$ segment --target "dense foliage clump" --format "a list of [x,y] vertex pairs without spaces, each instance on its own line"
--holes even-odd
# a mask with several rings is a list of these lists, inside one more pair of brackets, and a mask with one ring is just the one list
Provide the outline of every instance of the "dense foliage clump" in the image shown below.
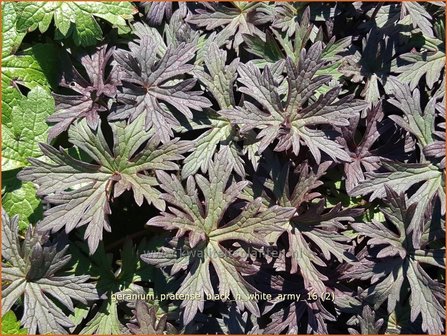
[[445,4],[441,2],[364,3],[246,2],[201,3],[197,2],[20,2],[2,2],[2,333],[13,334],[204,334],[208,333],[243,334],[383,334],[443,334],[445,330]]

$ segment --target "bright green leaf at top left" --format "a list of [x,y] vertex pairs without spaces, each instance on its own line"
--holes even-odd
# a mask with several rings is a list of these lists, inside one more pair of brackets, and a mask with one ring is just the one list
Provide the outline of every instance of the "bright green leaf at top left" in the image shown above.
[[11,127],[11,115],[13,106],[16,106],[23,97],[18,88],[18,85],[31,89],[39,86],[49,92],[51,88],[56,88],[58,85],[60,73],[62,73],[62,67],[68,63],[66,55],[61,48],[52,43],[46,43],[44,44],[36,44],[31,48],[26,49],[17,54],[8,56],[2,58],[2,125],[6,125]]
[[37,27],[41,33],[45,32],[49,27],[53,18],[56,27],[62,36],[67,37],[73,36],[73,39],[76,45],[88,46],[93,45],[102,38],[102,31],[96,19],[101,18],[111,23],[114,27],[121,28],[126,25],[126,19],[131,19],[133,15],[137,12],[136,8],[129,2],[21,2],[16,4],[17,11],[21,13],[17,21],[17,27],[19,31],[34,31]]
[[5,57],[11,54],[14,54],[17,49],[20,45],[22,40],[26,33],[24,32],[17,32],[16,27],[17,14],[13,3],[2,3],[2,38],[2,57]]

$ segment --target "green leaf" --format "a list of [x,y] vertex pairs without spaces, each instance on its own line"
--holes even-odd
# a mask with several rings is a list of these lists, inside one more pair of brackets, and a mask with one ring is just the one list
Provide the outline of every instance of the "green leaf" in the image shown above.
[[266,37],[266,41],[262,40],[259,36],[244,34],[243,38],[246,45],[245,48],[251,53],[261,58],[258,62],[272,63],[276,62],[284,57],[280,47],[270,32],[267,32]]
[[70,328],[70,333],[72,333],[73,335],[74,330],[79,326],[88,315],[89,310],[88,307],[84,306],[80,306],[82,307],[75,307],[74,311],[69,317],[72,322],[74,326]]
[[102,37],[102,31],[96,19],[99,18],[106,20],[115,27],[122,27],[126,25],[126,20],[130,20],[137,11],[135,7],[129,2],[42,2],[36,3],[22,2],[16,4],[16,9],[20,14],[17,20],[17,29],[20,31],[32,31],[38,28],[41,33],[45,32],[49,27],[53,18],[56,27],[61,35],[66,38],[72,36],[76,45],[87,46],[96,44]]
[[2,333],[3,335],[16,334],[21,334],[25,335],[28,334],[27,330],[23,328],[20,328],[20,323],[17,319],[13,311],[8,311],[2,318]]
[[66,61],[64,50],[53,43],[46,43],[44,44],[36,44],[32,47],[22,51],[19,54],[6,56],[2,60],[2,125],[12,126],[11,118],[13,107],[16,106],[23,96],[18,89],[18,84],[22,85],[29,89],[35,88],[39,86],[48,91],[52,88],[56,88],[59,82],[58,78]]
[[399,193],[407,190],[414,184],[425,181],[431,184],[436,185],[442,188],[442,172],[438,170],[436,166],[426,163],[422,164],[402,163],[390,163],[392,162],[384,164],[384,167],[390,172],[382,173],[365,173],[372,179],[361,182],[359,186],[354,188],[352,194],[356,196],[372,193],[370,197],[371,201],[378,197],[383,198],[386,194],[385,189],[385,185],[387,185]]
[[48,127],[46,123],[46,118],[54,112],[54,101],[51,95],[41,87],[37,86],[30,91],[27,97],[20,100],[13,108],[8,125],[3,125],[2,130],[2,171],[10,170],[26,166],[30,157],[38,158],[43,155],[38,146],[38,142],[46,142]]
[[227,108],[236,104],[235,103],[233,88],[234,83],[237,77],[237,70],[239,63],[239,59],[237,58],[232,61],[229,65],[225,65],[227,58],[227,52],[218,48],[217,44],[212,42],[205,51],[204,62],[208,71],[198,70],[194,71],[194,75],[206,86],[218,103],[221,109]]
[[16,25],[17,15],[14,4],[10,2],[4,3],[3,1],[2,6],[2,58],[10,55],[15,53],[20,45],[23,39],[26,34],[25,32],[18,32],[16,29]]
[[43,212],[42,204],[36,193],[36,189],[32,183],[19,181],[16,177],[16,171],[10,171],[8,172],[2,172],[2,205],[7,212],[12,216],[19,215],[19,231],[27,229],[30,223],[35,223],[42,218]]
[[298,22],[298,15],[304,11],[309,16],[309,7],[305,10],[307,3],[294,2],[290,3],[282,3],[280,2],[276,4],[275,10],[275,14],[273,23],[273,27],[280,29],[283,32],[287,32],[287,35],[292,36],[296,32],[300,25]]
[[199,169],[203,172],[207,172],[212,161],[211,159],[217,150],[218,145],[225,141],[230,137],[232,129],[231,125],[228,121],[213,119],[212,121],[212,128],[204,133],[195,140],[195,148],[192,154],[187,157],[182,168],[182,177],[185,178],[197,172]]

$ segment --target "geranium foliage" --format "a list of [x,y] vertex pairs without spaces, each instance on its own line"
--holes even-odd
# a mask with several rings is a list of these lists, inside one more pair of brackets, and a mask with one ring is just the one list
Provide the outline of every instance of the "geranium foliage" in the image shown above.
[[445,4],[441,2],[109,2],[19,2],[2,2],[2,334],[445,334]]

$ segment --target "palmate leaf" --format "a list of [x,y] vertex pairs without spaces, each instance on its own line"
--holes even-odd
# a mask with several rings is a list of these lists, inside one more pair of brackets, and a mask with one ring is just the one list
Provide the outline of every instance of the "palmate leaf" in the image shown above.
[[208,130],[193,141],[195,148],[191,154],[185,159],[185,162],[182,168],[182,177],[186,178],[200,170],[205,173],[209,170],[212,163],[212,158],[218,147],[227,156],[227,160],[231,163],[230,169],[234,170],[241,176],[245,176],[245,171],[244,164],[240,156],[243,152],[242,151],[236,142],[236,133],[232,126],[227,120],[223,120],[219,115],[212,114],[210,118],[212,128]]
[[[415,230],[422,230],[418,226],[424,213],[434,198],[439,199],[442,205],[441,214],[445,214],[445,177],[440,164],[435,162],[431,163],[423,158],[423,163],[404,163],[383,161],[381,166],[389,172],[378,172],[365,173],[369,177],[351,191],[352,196],[365,195],[371,193],[370,200],[385,197],[385,183],[399,193],[408,191],[414,184],[418,186],[417,190],[409,196],[409,204],[417,203],[416,209],[412,223],[411,228]],[[420,105],[420,94],[418,88],[411,92],[409,86],[392,79],[391,84],[393,88],[394,98],[390,99],[390,103],[396,106],[404,113],[404,117],[391,114],[390,119],[411,134],[415,136],[422,153],[427,148],[428,153],[431,157],[430,147],[435,143],[434,136],[438,134],[435,130],[435,121],[436,115],[435,110],[436,96],[429,100],[423,112]],[[443,157],[446,155],[438,153],[436,157]]]
[[[255,36],[243,35],[247,51],[261,58],[253,61],[257,65],[261,66],[279,61],[288,57],[291,58],[294,63],[298,62],[301,55],[301,51],[310,40],[314,43],[319,41],[323,42],[322,28],[318,29],[310,21],[310,9],[308,6],[303,12],[299,22],[296,22],[292,25],[286,27],[290,30],[287,34],[281,33],[277,30],[273,28],[267,31],[265,41]],[[327,63],[317,70],[316,75],[324,75],[330,74],[336,79],[342,75],[338,70],[341,63],[342,56],[338,55],[346,50],[351,44],[351,37],[346,37],[337,41],[332,37],[324,46],[321,55],[321,59]],[[304,5],[301,3],[296,3],[292,6],[287,3],[284,4],[278,4],[274,10],[280,11],[284,8],[299,7]],[[328,87],[320,87],[319,90],[323,93],[327,92]],[[311,33],[316,30],[319,32],[315,36]],[[279,27],[274,24],[273,27]]]
[[[417,26],[423,31],[424,39],[424,44],[420,51],[414,49],[410,52],[399,55],[398,62],[398,66],[393,69],[399,74],[397,78],[404,83],[409,85],[411,90],[414,90],[424,77],[426,86],[431,90],[437,82],[442,82],[442,76],[445,66],[445,41],[444,43],[445,30],[442,16],[437,19],[432,18],[425,10],[422,4],[414,3],[402,4],[402,7],[408,10],[414,25],[418,20]],[[434,25],[430,22],[434,21]]]
[[56,103],[56,112],[48,118],[48,122],[53,123],[57,123],[51,129],[49,133],[49,141],[65,130],[76,120],[82,118],[86,118],[88,126],[96,131],[100,120],[99,112],[104,112],[108,110],[110,98],[114,98],[117,90],[116,87],[119,83],[118,73],[115,68],[108,74],[106,74],[106,68],[111,58],[114,48],[107,49],[106,45],[100,47],[91,55],[84,55],[80,57],[80,61],[84,68],[90,80],[86,80],[74,66],[70,73],[64,75],[63,80],[58,84],[62,87],[68,88],[80,94],[81,95],[65,95],[53,93]]
[[183,42],[196,44],[197,48],[196,56],[193,64],[199,64],[203,63],[203,53],[206,49],[206,45],[213,39],[208,40],[205,34],[202,35],[202,31],[194,29],[186,21],[187,17],[190,12],[186,2],[179,2],[178,4],[179,8],[173,13],[169,24],[165,24],[163,32],[168,45],[177,46]]
[[17,27],[19,31],[32,31],[38,28],[41,33],[47,31],[53,19],[58,32],[64,37],[68,37],[72,36],[76,45],[87,46],[96,44],[102,37],[102,31],[96,19],[100,18],[109,22],[116,27],[121,27],[126,25],[126,19],[131,19],[137,11],[135,7],[129,2],[90,2],[62,3],[52,1],[35,3],[29,2],[20,2],[15,4],[16,10],[19,14],[17,22]]
[[374,155],[374,151],[371,151],[371,148],[380,135],[376,126],[383,117],[383,113],[381,109],[381,105],[378,104],[369,109],[366,120],[366,129],[359,144],[355,142],[356,133],[360,120],[360,116],[351,119],[351,125],[347,127],[342,128],[342,137],[339,138],[339,142],[343,144],[353,159],[352,161],[344,164],[344,171],[346,175],[346,190],[348,193],[361,181],[365,181],[364,171],[375,171],[379,166],[380,156]]
[[[148,36],[156,41],[157,50],[157,54],[159,58],[163,57],[167,49],[168,45],[172,48],[176,48],[183,43],[190,44],[190,43],[194,44],[198,47],[194,63],[197,64],[202,63],[203,59],[203,50],[207,49],[202,47],[208,43],[205,35],[201,35],[200,31],[195,30],[185,21],[188,11],[186,3],[182,2],[178,3],[179,9],[173,12],[169,23],[165,23],[158,29],[145,24],[141,22],[136,22],[133,26],[133,33],[141,39],[144,36]],[[151,2],[146,5],[150,4],[151,8],[157,4],[164,5],[163,3]]]
[[116,335],[122,335],[126,330],[124,326],[120,323],[117,309],[117,305],[110,301],[104,301],[100,306],[97,312],[87,323],[85,327],[81,330],[81,334],[93,334]]
[[275,6],[273,22],[272,26],[279,29],[284,32],[287,32],[287,35],[292,36],[300,24],[298,21],[299,15],[300,14],[306,11],[310,14],[310,7],[304,8],[307,4],[305,3],[296,2],[292,3],[279,3]]
[[401,17],[408,15],[410,19],[413,26],[418,28],[422,31],[424,35],[429,37],[433,37],[433,27],[432,23],[433,19],[424,7],[424,3],[411,2],[413,3],[407,3],[403,2],[401,5]]
[[[343,222],[351,222],[362,213],[362,209],[342,209],[341,203],[325,212],[323,208],[323,200],[318,205],[310,207],[308,211],[293,218],[285,228],[287,230],[289,241],[289,253],[293,264],[291,272],[296,271],[298,265],[303,276],[306,287],[320,293],[326,292],[326,286],[323,282],[329,279],[318,270],[317,266],[326,267],[332,256],[340,262],[350,262],[355,258],[348,251],[348,238],[342,235],[340,231],[344,229]],[[321,252],[315,251],[308,242],[315,244]],[[321,254],[327,261],[322,261]]]
[[88,283],[89,275],[78,276],[72,275],[57,275],[66,265],[70,261],[70,256],[65,254],[68,247],[64,245],[62,238],[52,242],[47,235],[39,232],[34,228],[30,226],[25,234],[25,242],[21,243],[18,234],[18,217],[11,218],[2,210],[2,279],[7,285],[2,292],[2,317],[6,314],[17,301],[23,296],[24,309],[21,322],[30,334],[36,334],[37,329],[41,334],[54,333],[67,334],[66,327],[71,327],[72,323],[62,309],[74,310],[73,300],[86,304],[90,301],[99,298],[94,284]]
[[[196,293],[200,296],[199,300],[186,300],[182,302],[184,324],[190,323],[198,311],[203,311],[206,296],[215,294],[211,278],[211,265],[217,275],[219,294],[229,299],[231,294],[241,310],[245,308],[259,317],[259,310],[254,301],[248,299],[250,294],[257,291],[243,278],[244,274],[255,272],[252,266],[232,256],[230,251],[222,245],[225,241],[232,240],[244,241],[256,245],[265,245],[264,236],[288,220],[296,209],[276,206],[261,211],[261,198],[248,203],[236,217],[228,221],[224,221],[226,211],[230,208],[248,182],[233,182],[227,187],[231,173],[229,163],[225,160],[225,156],[219,153],[209,171],[209,180],[201,175],[190,176],[187,180],[185,189],[177,178],[160,171],[156,173],[165,192],[161,197],[172,205],[167,212],[148,221],[147,225],[161,227],[168,230],[177,229],[177,238],[187,235],[189,242],[179,248],[186,249],[187,255],[178,260],[174,258],[166,260],[165,253],[156,252],[145,254],[140,257],[145,261],[160,267],[172,266],[171,273],[174,274],[183,269],[187,269],[187,273],[177,293]],[[196,184],[204,195],[205,205],[200,200]],[[175,255],[175,251],[170,252]]]
[[45,212],[45,219],[39,224],[39,229],[57,231],[65,226],[65,231],[69,232],[78,227],[88,225],[85,234],[91,253],[95,251],[103,235],[103,230],[111,231],[108,215],[110,214],[110,200],[119,196],[126,190],[132,190],[137,204],[141,205],[145,199],[149,204],[153,203],[158,209],[164,209],[164,201],[159,199],[159,193],[154,187],[158,184],[155,178],[146,173],[155,169],[174,170],[179,168],[173,161],[184,158],[181,154],[189,149],[189,143],[176,139],[159,147],[153,142],[148,142],[142,150],[138,151],[140,147],[146,143],[153,133],[144,131],[144,117],[140,116],[130,124],[120,123],[111,124],[114,138],[113,150],[110,149],[99,126],[95,134],[83,119],[71,127],[69,133],[69,138],[71,142],[90,156],[95,163],[85,162],[74,158],[61,148],[58,150],[46,144],[41,144],[41,150],[52,162],[48,163],[38,160],[30,159],[32,165],[19,173],[18,177],[24,181],[32,181],[38,185],[38,194],[55,206]]
[[[390,102],[397,107],[404,113],[403,117],[391,114],[390,118],[398,125],[410,133],[418,140],[418,144],[425,158],[441,169],[445,168],[445,142],[438,140],[438,138],[445,139],[445,107],[443,103],[435,102],[440,98],[437,93],[427,102],[423,112],[420,105],[420,92],[416,88],[412,94],[407,84],[405,86],[398,81],[392,81],[390,86],[394,87],[393,88],[394,99],[390,99]],[[439,110],[440,114],[436,114],[436,110]]]
[[[203,64],[203,55],[206,50],[208,43],[213,39],[207,40],[206,36],[200,31],[193,29],[190,25],[186,23],[186,17],[189,11],[185,2],[178,3],[179,9],[173,12],[169,23],[166,23],[157,29],[141,22],[136,22],[133,26],[133,33],[138,37],[137,41],[145,36],[146,36],[155,41],[157,57],[161,59],[165,54],[169,46],[172,50],[185,44],[189,45],[191,44],[195,46],[195,56],[191,62],[197,65]],[[178,80],[185,76],[179,76],[180,78],[172,78],[172,84],[178,83]],[[152,2],[151,1],[151,6],[158,3]]]
[[[225,65],[227,54],[225,51],[219,49],[216,43],[211,43],[205,53],[204,61],[206,69],[194,71],[194,75],[204,84],[216,100],[220,108],[223,109],[235,105],[233,86],[237,76],[237,67],[240,59],[235,59],[229,65]],[[231,138],[233,132],[230,122],[214,114],[210,118],[211,128],[204,133],[195,140],[195,149],[186,159],[182,171],[182,176],[187,177],[195,173],[200,169],[204,173],[208,172],[209,167],[212,162],[212,158],[218,146],[235,146]],[[225,152],[231,154],[231,148]]]
[[[367,289],[368,298],[377,310],[386,300],[389,314],[395,309],[397,302],[406,299],[401,295],[410,295],[411,314],[410,319],[413,323],[418,316],[422,315],[422,330],[431,334],[443,334],[445,311],[442,304],[445,297],[445,287],[431,278],[423,268],[421,264],[428,264],[445,268],[445,249],[431,249],[424,240],[421,231],[414,231],[411,227],[416,207],[414,203],[408,206],[403,193],[398,194],[386,185],[386,191],[388,207],[381,209],[387,219],[393,225],[394,230],[384,223],[376,221],[369,223],[352,223],[353,228],[361,234],[370,238],[367,242],[369,246],[385,245],[386,246],[361,259],[352,272],[347,272],[344,277],[367,279],[371,278],[372,286]],[[421,220],[425,222],[431,215],[431,211],[427,211]]]
[[442,71],[445,67],[445,52],[440,50],[434,52],[419,53],[415,52],[407,53],[400,56],[400,58],[409,63],[395,69],[400,74],[397,78],[404,83],[408,83],[413,91],[418,86],[423,76],[424,76],[428,87],[431,89],[441,78]]
[[296,212],[290,221],[284,223],[281,230],[271,233],[268,237],[269,241],[275,243],[283,232],[287,234],[288,246],[287,255],[290,259],[290,273],[301,273],[306,289],[320,293],[327,292],[325,283],[328,279],[317,266],[326,268],[327,264],[323,259],[330,261],[333,256],[340,262],[350,262],[353,258],[347,251],[347,239],[339,231],[344,228],[343,222],[351,222],[363,212],[359,209],[342,209],[341,204],[329,209],[324,209],[324,200],[317,201],[321,195],[316,189],[324,183],[320,180],[330,166],[330,162],[324,162],[318,167],[309,167],[308,163],[304,163],[294,169],[290,164],[280,165],[269,157],[271,168],[270,178],[262,181],[262,186],[253,186],[254,190],[261,189],[263,198],[268,200],[268,204],[277,204],[284,207],[295,207]]
[[15,3],[2,3],[2,105],[2,125],[6,125],[10,126],[10,117],[12,109],[23,96],[20,91],[17,84],[22,85],[30,89],[40,86],[47,89],[53,84],[54,74],[58,72],[58,67],[59,61],[56,56],[60,49],[55,48],[54,44],[34,44],[33,46],[22,51],[18,51],[26,32],[18,31],[16,26],[18,17],[21,13],[17,11]]
[[[211,128],[203,133],[194,141],[195,145],[194,151],[185,159],[182,171],[182,177],[187,177],[195,173],[200,169],[205,174],[212,163],[212,157],[217,151],[219,146],[221,152],[225,154],[233,169],[241,176],[245,176],[245,170],[243,161],[241,155],[247,153],[252,160],[256,161],[257,156],[252,154],[249,150],[257,146],[256,143],[250,145],[247,140],[243,149],[236,143],[239,139],[237,131],[231,124],[229,120],[212,111],[207,114]],[[219,49],[216,43],[212,42],[209,45],[204,55],[204,62],[207,70],[195,70],[194,75],[203,83],[213,96],[217,102],[220,109],[230,108],[236,105],[234,96],[233,87],[235,81],[237,77],[237,68],[239,63],[239,59],[235,59],[228,65],[224,65],[227,58],[227,52]]]
[[307,51],[303,48],[299,63],[295,65],[290,59],[286,59],[288,88],[287,99],[283,102],[279,89],[280,84],[276,82],[268,65],[262,73],[252,62],[240,66],[239,71],[240,77],[239,81],[244,85],[238,90],[251,97],[262,106],[262,111],[253,103],[246,101],[243,109],[239,107],[218,112],[242,128],[240,132],[245,132],[256,128],[261,130],[257,137],[260,141],[259,152],[263,152],[271,142],[278,139],[275,151],[285,151],[291,148],[296,155],[300,152],[302,144],[306,144],[318,164],[321,159],[321,152],[325,153],[335,160],[350,161],[350,158],[340,145],[329,139],[323,130],[316,128],[316,126],[324,125],[345,126],[349,125],[349,118],[354,116],[366,106],[365,102],[358,100],[354,100],[352,96],[346,96],[336,101],[341,88],[332,89],[326,94],[321,96],[314,102],[309,101],[317,89],[330,80],[330,76],[322,76],[314,77],[315,73],[323,64],[321,57],[322,43],[315,43]]
[[225,27],[217,33],[215,40],[219,46],[226,44],[228,48],[232,48],[238,52],[240,44],[243,43],[243,34],[253,35],[265,40],[265,33],[257,27],[270,21],[273,8],[270,4],[259,2],[239,2],[217,3],[208,3],[204,2],[200,4],[207,9],[196,9],[196,13],[189,16],[187,22],[203,27],[207,30],[213,30],[219,27]]
[[125,104],[109,116],[109,120],[114,120],[128,118],[132,121],[141,114],[145,116],[145,128],[155,130],[155,138],[165,143],[169,141],[173,134],[172,128],[181,125],[171,110],[172,106],[188,118],[193,118],[192,110],[199,111],[211,106],[211,102],[198,91],[191,91],[195,84],[197,79],[188,79],[174,80],[185,76],[192,71],[195,66],[187,63],[194,58],[196,47],[193,43],[180,43],[177,47],[169,46],[163,56],[159,59],[157,42],[148,35],[143,35],[139,44],[129,43],[130,52],[120,49],[115,54],[115,59],[119,65],[123,86],[116,98]]
[[38,145],[39,141],[46,141],[48,128],[45,120],[54,110],[54,101],[50,94],[43,87],[37,86],[26,95],[22,97],[15,103],[11,114],[6,123],[2,125],[2,203],[6,211],[11,215],[20,215],[19,225],[21,230],[26,229],[30,222],[35,223],[42,213],[41,204],[39,199],[36,195],[36,189],[32,183],[22,183],[16,179],[16,175],[19,169],[27,165],[30,157],[38,158],[44,156]]

